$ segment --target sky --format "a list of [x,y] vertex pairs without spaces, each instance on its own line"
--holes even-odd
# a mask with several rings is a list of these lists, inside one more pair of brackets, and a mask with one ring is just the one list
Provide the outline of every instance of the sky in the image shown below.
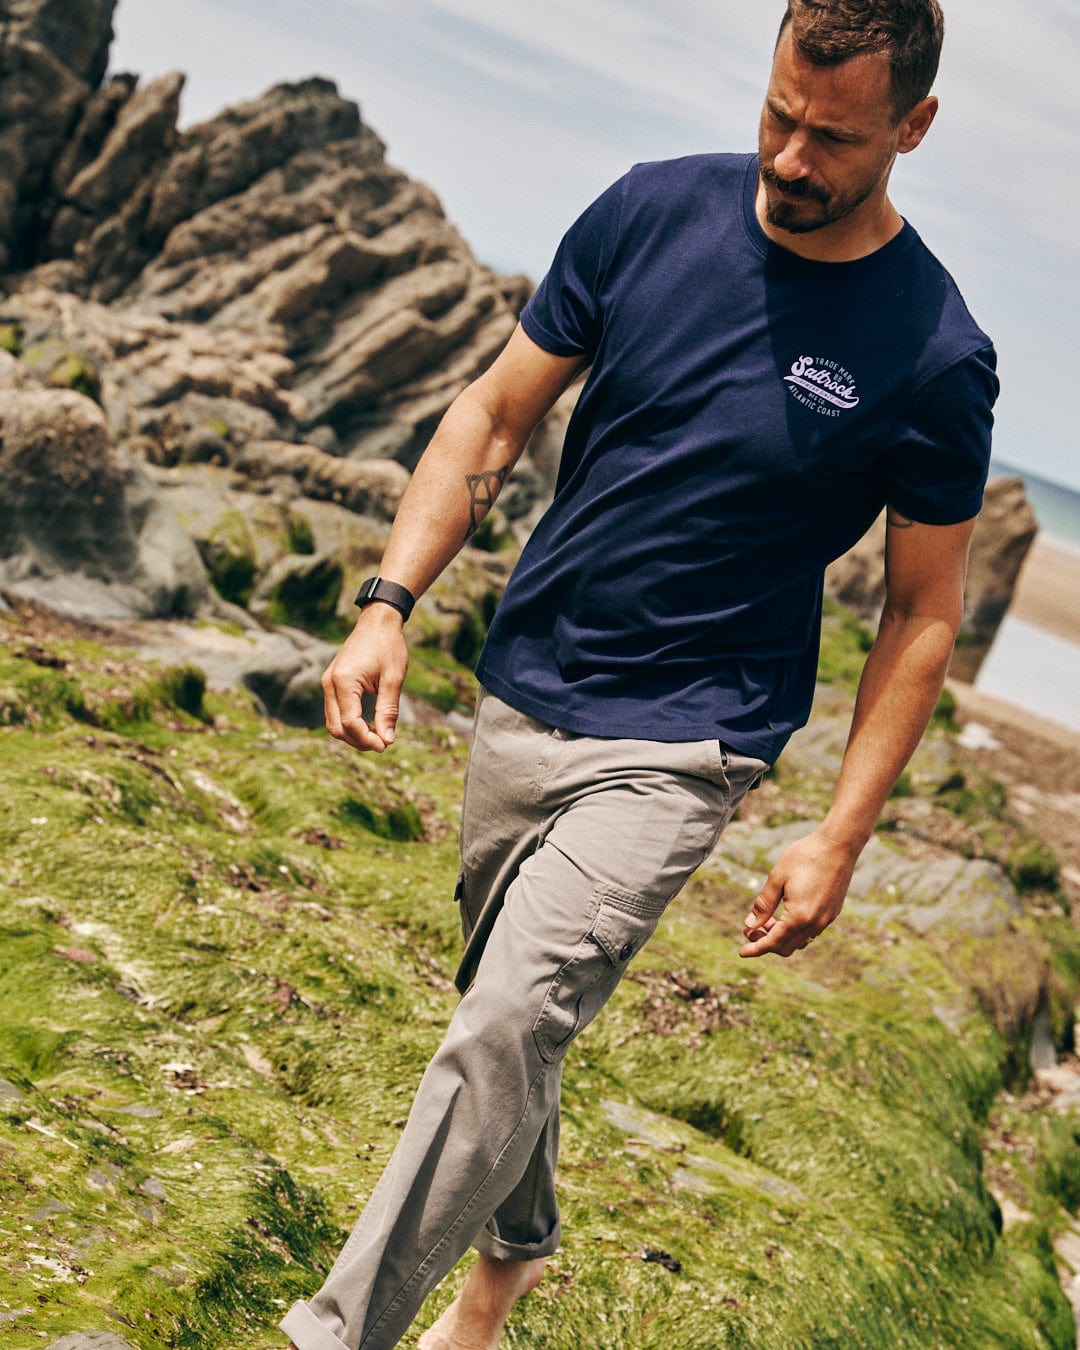
[[[149,77],[175,69],[187,73],[181,124],[191,125],[278,82],[317,74],[333,78],[387,145],[389,161],[433,188],[483,263],[540,279],[564,230],[585,206],[634,162],[706,151],[751,149],[783,0],[590,0],[319,0],[119,0],[111,67]],[[948,34],[938,83],[942,111],[923,146],[897,162],[892,199],[954,275],[977,320],[996,342],[1002,385],[995,440],[996,458],[1080,491],[1080,443],[1070,399],[1080,354],[1080,0],[943,0]]]

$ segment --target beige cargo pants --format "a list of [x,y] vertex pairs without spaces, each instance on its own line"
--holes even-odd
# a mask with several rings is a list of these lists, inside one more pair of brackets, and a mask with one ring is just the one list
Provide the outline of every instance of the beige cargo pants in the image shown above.
[[763,761],[726,752],[716,740],[679,743],[585,737],[546,726],[485,693],[478,705],[461,825],[462,869],[458,892],[466,947],[456,981],[463,995],[441,1046],[424,1074],[400,1142],[320,1292],[292,1307],[280,1325],[301,1350],[384,1350],[397,1344],[427,1295],[472,1244],[494,1259],[528,1259],[553,1253],[561,1237],[554,1179],[558,1140],[561,1064],[569,1044],[602,1007],[672,899],[714,846],[737,803],[768,767]]

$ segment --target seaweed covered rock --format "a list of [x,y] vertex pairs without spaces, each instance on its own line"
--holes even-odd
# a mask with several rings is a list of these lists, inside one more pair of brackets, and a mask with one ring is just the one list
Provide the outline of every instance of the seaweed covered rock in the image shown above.
[[249,606],[252,613],[273,623],[290,625],[318,631],[324,630],[334,617],[343,586],[344,572],[341,560],[332,554],[289,554],[276,562],[260,580]]
[[[316,1290],[399,1137],[415,1085],[457,1001],[452,979],[461,941],[453,890],[463,745],[448,726],[414,725],[388,758],[355,755],[333,740],[264,720],[240,690],[206,687],[182,663],[164,672],[59,630],[23,603],[0,621],[0,792],[4,794],[6,884],[0,886],[0,1203],[0,1271],[12,1344],[48,1343],[103,1325],[102,1309],[132,1341],[249,1350],[265,1345],[284,1306]],[[873,849],[877,914],[854,902],[823,938],[790,962],[746,963],[737,954],[750,884],[738,869],[756,870],[798,825],[747,824],[728,836],[730,854],[693,879],[564,1065],[560,1185],[566,1234],[546,1285],[514,1312],[513,1339],[548,1347],[853,1347],[1071,1350],[1076,1322],[1054,1269],[1054,1249],[1070,1252],[1080,1122],[1065,1090],[1052,1100],[1049,1073],[1077,1082],[1068,1056],[1029,1080],[1027,1053],[1049,1067],[1070,1039],[1063,1013],[1080,994],[1080,938],[1061,908],[1027,890],[988,935],[883,912],[929,884],[928,834],[957,819],[945,796],[982,790],[965,760],[966,786],[926,783],[901,805],[914,829]],[[819,789],[811,773],[768,778],[748,805],[766,814],[797,816]],[[318,664],[319,644],[294,634],[297,669]],[[455,1274],[423,1310],[430,1323],[458,1288]]]

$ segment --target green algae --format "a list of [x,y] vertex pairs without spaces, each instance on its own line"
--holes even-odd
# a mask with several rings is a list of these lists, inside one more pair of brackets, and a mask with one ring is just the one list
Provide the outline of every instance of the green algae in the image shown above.
[[[0,660],[0,683],[27,712],[0,730],[5,870],[0,888],[0,1220],[4,1300],[29,1312],[1,1328],[18,1350],[72,1330],[114,1327],[136,1346],[262,1347],[282,1343],[272,1326],[291,1302],[316,1288],[392,1150],[423,1067],[454,1007],[456,816],[464,749],[446,729],[407,727],[390,755],[361,758],[325,736],[268,724],[240,693],[188,698],[181,678],[86,644],[56,643],[60,671],[11,655]],[[566,1238],[543,1285],[514,1316],[505,1344],[554,1350],[874,1347],[1072,1347],[1072,1317],[1054,1273],[1051,1238],[1077,1197],[1075,1121],[1008,1120],[1034,1137],[1022,1179],[1032,1221],[1006,1233],[985,1176],[988,1121],[1013,1109],[1000,1093],[1008,1074],[1020,1075],[1034,997],[1053,999],[1061,1039],[1080,983],[1080,945],[1063,914],[1024,917],[1000,943],[936,939],[847,917],[795,963],[742,963],[736,955],[747,894],[719,876],[701,873],[674,904],[604,1015],[573,1046],[566,1062],[560,1179]],[[433,1297],[429,1321],[461,1282],[458,1273]],[[110,705],[139,715],[107,726],[97,710]]]

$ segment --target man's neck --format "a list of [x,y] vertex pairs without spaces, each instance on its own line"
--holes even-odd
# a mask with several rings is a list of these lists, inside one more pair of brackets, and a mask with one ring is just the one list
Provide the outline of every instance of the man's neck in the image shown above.
[[903,228],[903,219],[884,192],[879,199],[868,200],[850,216],[819,229],[803,233],[793,233],[772,225],[768,220],[764,185],[759,179],[755,205],[757,218],[765,235],[777,245],[808,260],[836,263],[850,262],[874,253],[891,241]]

